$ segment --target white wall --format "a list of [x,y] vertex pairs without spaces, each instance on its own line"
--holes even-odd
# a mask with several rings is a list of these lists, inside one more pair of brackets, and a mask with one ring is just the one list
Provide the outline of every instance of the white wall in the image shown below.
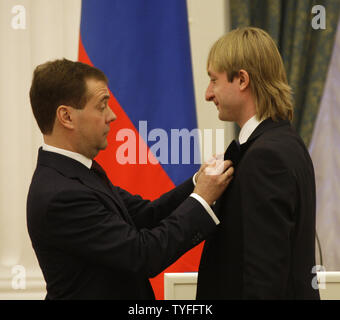
[[[32,115],[28,95],[32,74],[35,66],[48,60],[64,57],[73,60],[77,59],[78,40],[80,17],[80,0],[0,0],[0,71],[0,145],[2,153],[0,162],[0,299],[44,298],[44,282],[26,230],[26,200],[29,184],[36,164],[37,150],[43,140]],[[217,120],[217,112],[213,104],[204,101],[204,92],[209,80],[206,74],[206,58],[211,44],[228,29],[228,0],[188,0],[189,18],[195,91],[199,129],[215,128],[226,129],[225,145],[232,139],[232,128]],[[13,29],[12,21],[16,22],[16,26],[25,21],[15,20],[18,12],[11,12],[14,5],[21,5],[26,11],[26,19],[24,29]],[[22,265],[26,272],[26,283],[16,281],[22,269],[12,269],[16,265]],[[11,285],[25,284],[27,288],[14,290]],[[214,146],[212,152],[216,151]]]
[[[37,150],[41,144],[42,138],[32,115],[28,94],[33,70],[36,65],[51,59],[66,57],[70,59],[77,59],[77,48],[80,18],[80,0],[18,0],[14,1],[0,0],[0,40],[1,46],[0,57],[0,145],[2,152],[0,162],[0,299],[42,298],[44,294],[41,290],[45,284],[41,281],[42,275],[37,263],[26,229],[26,200],[29,184],[36,164]],[[26,10],[26,25],[22,24],[23,29],[13,29],[12,21],[19,12],[12,13],[12,8],[16,5],[20,5]],[[12,280],[14,286],[24,282],[16,281],[22,270],[26,272],[26,290],[12,290]],[[16,265],[21,265],[26,269],[11,269]]]
[[[225,135],[223,146],[216,146],[215,141],[216,130],[213,130],[213,139],[212,152],[217,153],[224,152],[225,148],[234,137],[232,124],[224,122],[218,120],[216,108],[213,103],[205,101],[205,90],[209,81],[206,68],[206,61],[210,48],[216,40],[230,29],[229,5],[229,1],[223,0],[214,0],[210,1],[204,0],[187,0],[189,21],[189,25],[194,81],[196,105],[197,110],[198,126],[201,130],[214,128],[215,129],[224,129]],[[203,143],[203,150],[204,160],[211,156],[206,144]]]

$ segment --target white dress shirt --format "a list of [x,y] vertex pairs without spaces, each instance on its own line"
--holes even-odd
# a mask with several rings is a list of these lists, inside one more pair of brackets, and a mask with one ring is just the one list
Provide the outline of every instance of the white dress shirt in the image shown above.
[[249,119],[243,126],[239,134],[239,143],[241,144],[245,143],[256,128],[263,120],[259,121],[256,119],[256,115],[255,115]]

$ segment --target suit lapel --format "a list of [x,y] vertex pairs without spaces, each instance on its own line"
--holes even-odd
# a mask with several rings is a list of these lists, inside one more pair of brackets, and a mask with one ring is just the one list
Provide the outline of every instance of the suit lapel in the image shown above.
[[[246,142],[240,145],[240,148],[238,153],[234,150],[233,152],[237,153],[235,166],[235,172],[236,172],[238,164],[239,164],[242,158],[246,152],[255,140],[265,132],[272,129],[277,127],[290,125],[290,122],[288,120],[284,120],[274,121],[270,118],[268,118],[260,123],[256,128],[252,134],[250,136]],[[219,211],[221,206],[222,201],[225,196],[226,192],[230,192],[230,190],[229,190],[234,182],[234,180],[233,180],[226,190],[223,196],[220,197],[216,202],[216,203],[213,208],[214,212],[218,214]],[[228,148],[225,153],[225,159],[227,158]],[[235,147],[232,148],[235,149]]]
[[79,178],[82,182],[90,188],[96,191],[103,193],[112,199],[118,207],[121,215],[124,219],[125,220],[130,223],[133,223],[132,220],[127,211],[125,205],[112,184],[111,185],[111,190],[107,190],[107,189],[100,180],[100,179],[96,174],[96,173],[90,170],[89,171],[89,175],[80,177]]

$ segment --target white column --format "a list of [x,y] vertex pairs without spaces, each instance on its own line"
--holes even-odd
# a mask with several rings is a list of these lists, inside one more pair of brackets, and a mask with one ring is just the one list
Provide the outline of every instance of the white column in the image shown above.
[[[224,151],[234,137],[233,123],[224,122],[219,120],[217,109],[213,103],[205,101],[205,92],[209,82],[209,78],[207,74],[206,62],[210,48],[216,40],[230,30],[230,17],[229,0],[216,0],[212,1],[198,0],[187,0],[189,24],[191,51],[193,70],[195,94],[196,106],[197,110],[198,126],[203,135],[206,128],[206,139],[202,138],[203,149],[201,153],[205,162],[213,154],[221,151],[220,143],[221,137],[221,130],[224,130],[224,145],[222,152]],[[211,146],[208,141],[211,140]],[[211,134],[211,139],[208,135]]]
[[[0,160],[0,299],[40,298],[44,293],[40,290],[44,284],[41,273],[28,236],[26,225],[26,199],[29,186],[34,169],[36,165],[37,151],[42,141],[42,137],[32,115],[29,99],[29,91],[33,70],[37,65],[46,61],[65,57],[76,61],[77,57],[80,17],[80,0],[19,0],[15,1],[0,1],[0,40],[1,46],[0,57],[0,143],[2,153]],[[11,285],[20,283],[15,281],[23,270],[26,272],[26,290],[14,290]],[[24,268],[17,267],[13,269],[17,264]]]

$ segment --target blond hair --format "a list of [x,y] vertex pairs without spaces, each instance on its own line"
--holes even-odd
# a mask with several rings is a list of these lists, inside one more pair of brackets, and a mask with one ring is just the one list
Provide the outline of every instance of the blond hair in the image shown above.
[[251,91],[254,97],[256,109],[256,116],[260,120],[270,117],[275,121],[279,119],[285,119],[292,120],[293,116],[293,107],[292,90],[288,84],[286,74],[281,56],[272,38],[263,30],[253,27],[246,27],[233,30],[225,35],[215,42],[210,51],[207,62],[207,66],[218,72],[226,72],[229,83],[238,75],[240,70],[243,69],[249,74]]

